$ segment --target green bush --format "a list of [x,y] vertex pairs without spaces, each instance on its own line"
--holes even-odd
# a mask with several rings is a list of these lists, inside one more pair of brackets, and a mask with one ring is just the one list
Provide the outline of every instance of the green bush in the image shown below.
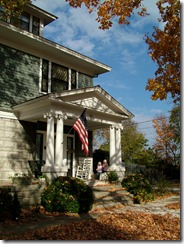
[[159,195],[159,196],[163,195],[168,191],[168,187],[170,187],[170,183],[163,174],[162,174],[155,183],[155,194]]
[[5,221],[3,220],[10,219],[17,220],[19,217],[21,210],[20,203],[19,201],[16,193],[12,193],[10,188],[2,188],[4,187],[0,188],[0,221]]
[[94,200],[94,195],[92,189],[87,185],[80,179],[75,178],[71,177],[64,177],[60,176],[60,177],[55,178],[51,184],[44,190],[41,196],[41,203],[44,208],[48,211],[51,212],[55,211],[62,212],[83,213],[87,213],[92,207]]
[[112,182],[117,183],[119,179],[119,178],[118,174],[114,171],[109,171],[107,174],[107,178],[109,183],[114,183]]
[[148,200],[154,200],[154,196],[152,193],[152,187],[148,179],[141,174],[130,174],[122,180],[121,185],[126,188],[126,190],[132,194],[133,194],[134,198],[134,203],[138,203],[145,202]]

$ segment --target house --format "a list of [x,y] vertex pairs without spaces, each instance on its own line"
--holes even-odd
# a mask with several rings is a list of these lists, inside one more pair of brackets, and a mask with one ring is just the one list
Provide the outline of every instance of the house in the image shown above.
[[[92,164],[93,156],[92,139],[94,130],[108,127],[110,131],[110,158],[109,164],[115,166],[121,165],[121,139],[122,121],[131,118],[132,114],[101,87],[93,85],[93,78],[98,76],[111,70],[109,66],[49,40],[43,37],[43,33],[44,27],[57,19],[56,16],[37,7],[32,4],[27,4],[19,19],[6,19],[1,8],[0,9],[0,112],[0,185],[5,184],[10,181],[10,177],[18,173],[28,174],[31,170],[36,174],[35,167],[40,167],[41,172],[52,178],[59,175],[76,176],[77,168],[79,164],[87,159]],[[86,108],[86,112],[89,146],[89,153],[87,157],[81,149],[81,142],[77,132],[73,129],[73,125],[80,116]]]

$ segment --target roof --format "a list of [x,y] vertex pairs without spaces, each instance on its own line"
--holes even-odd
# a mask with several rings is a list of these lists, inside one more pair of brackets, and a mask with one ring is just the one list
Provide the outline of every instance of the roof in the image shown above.
[[25,4],[24,10],[29,13],[30,13],[39,18],[43,20],[44,22],[44,26],[45,26],[57,19],[58,17],[38,7],[30,3],[26,5]]
[[123,121],[131,118],[134,115],[130,112],[103,89],[99,86],[93,86],[95,87],[90,87],[79,89],[64,91],[57,93],[52,93],[39,97],[32,99],[20,104],[13,107],[13,111],[16,115],[19,120],[25,120],[34,122],[38,121],[44,121],[43,114],[48,113],[53,113],[54,115],[61,114],[65,114],[67,119],[65,119],[65,124],[72,126],[74,122],[80,115],[85,107],[87,110],[88,128],[95,129],[102,128],[114,124],[121,126]]

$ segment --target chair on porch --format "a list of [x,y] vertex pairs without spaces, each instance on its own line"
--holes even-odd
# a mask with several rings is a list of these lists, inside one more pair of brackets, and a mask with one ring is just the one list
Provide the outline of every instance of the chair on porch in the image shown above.
[[92,167],[92,163],[91,159],[82,159],[83,161],[82,163],[80,159],[79,167],[78,165],[76,173],[76,178],[83,179],[90,179],[91,175]]

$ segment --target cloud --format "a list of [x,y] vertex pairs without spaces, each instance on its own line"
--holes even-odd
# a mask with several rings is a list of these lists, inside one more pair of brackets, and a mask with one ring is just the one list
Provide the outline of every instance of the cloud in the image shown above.
[[111,29],[103,31],[98,28],[99,24],[96,20],[96,12],[89,14],[85,6],[76,9],[69,6],[69,4],[63,1],[57,0],[49,1],[37,0],[32,3],[54,14],[59,17],[59,18],[45,28],[45,37],[74,50],[93,57],[96,58],[98,50],[103,51],[109,49],[113,55],[113,51],[117,53],[117,49],[121,49],[123,45],[127,45],[136,46],[143,42],[142,38],[142,34],[138,33],[135,29],[130,29],[124,28],[115,23]]

